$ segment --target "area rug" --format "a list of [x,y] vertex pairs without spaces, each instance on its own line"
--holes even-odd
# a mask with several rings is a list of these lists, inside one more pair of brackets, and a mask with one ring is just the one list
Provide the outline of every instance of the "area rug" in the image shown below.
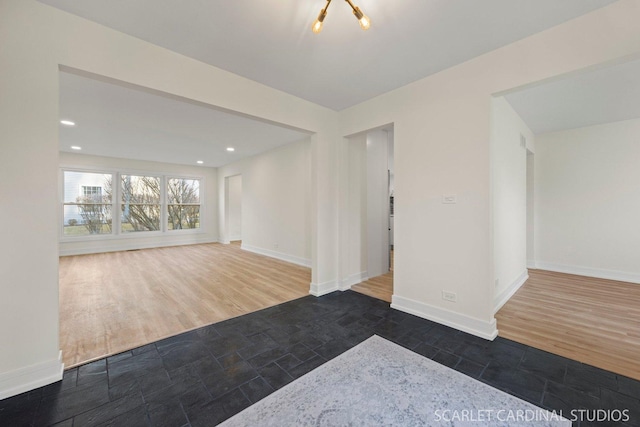
[[421,356],[378,336],[374,336],[277,391],[224,422],[223,426],[465,426],[571,426],[571,422],[554,413],[542,409]]

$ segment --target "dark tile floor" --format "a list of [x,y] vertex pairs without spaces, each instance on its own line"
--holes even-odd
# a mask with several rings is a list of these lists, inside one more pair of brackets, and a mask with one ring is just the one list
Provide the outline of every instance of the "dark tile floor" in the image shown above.
[[[0,402],[0,426],[190,426],[194,427],[215,425],[359,343],[375,333],[431,359],[539,406],[568,413],[573,409],[629,409],[629,423],[600,423],[592,425],[640,426],[640,382],[563,358],[501,338],[492,342],[389,308],[390,304],[350,291],[317,298],[310,296],[183,334],[66,371],[62,381]],[[573,425],[590,426],[587,421]]]

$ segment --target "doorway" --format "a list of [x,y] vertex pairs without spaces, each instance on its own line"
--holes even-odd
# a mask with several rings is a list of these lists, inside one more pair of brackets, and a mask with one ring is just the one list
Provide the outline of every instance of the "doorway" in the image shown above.
[[535,210],[534,205],[535,201],[534,196],[534,172],[535,158],[534,154],[531,150],[527,149],[526,178],[526,225],[527,229],[526,234],[526,241],[527,247],[526,251],[527,259],[527,268],[535,268],[534,236],[534,214]]
[[362,280],[353,286],[353,290],[390,302],[393,291],[393,254],[394,242],[393,237],[395,225],[393,208],[394,190],[394,149],[393,126],[388,126],[383,128],[372,130],[350,139],[350,200],[361,200],[355,207],[357,216],[360,220],[361,232],[353,235],[352,239],[360,241],[355,245],[361,250],[360,257],[364,273],[361,276]]
[[242,241],[242,175],[236,175],[225,178],[226,210],[226,243],[234,242],[236,243]]

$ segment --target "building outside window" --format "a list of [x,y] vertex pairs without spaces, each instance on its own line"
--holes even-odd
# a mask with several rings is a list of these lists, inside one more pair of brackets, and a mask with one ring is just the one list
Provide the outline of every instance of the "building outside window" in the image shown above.
[[63,221],[63,235],[68,236],[80,236],[106,234],[112,234],[112,196],[110,191],[112,179],[112,174],[69,171],[64,171]]

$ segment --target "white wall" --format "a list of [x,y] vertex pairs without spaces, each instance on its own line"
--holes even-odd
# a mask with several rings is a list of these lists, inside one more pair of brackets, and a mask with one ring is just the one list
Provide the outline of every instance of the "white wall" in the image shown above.
[[384,130],[376,130],[366,134],[366,173],[367,239],[367,273],[369,277],[375,277],[387,273],[389,269],[389,218],[388,175],[388,152],[389,148],[388,139],[388,132]]
[[[494,270],[494,312],[497,312],[525,281],[528,276],[527,271],[527,150],[534,152],[534,134],[503,96],[491,99],[491,175]],[[522,145],[521,137],[525,137],[525,146]]]
[[233,241],[242,240],[242,175],[237,175],[227,178],[227,185],[226,189],[228,192],[226,200],[227,200],[228,204],[227,208],[228,236],[229,241]]
[[535,178],[536,182],[536,267],[544,269],[640,283],[640,168],[638,164],[640,157],[640,119],[637,119],[539,135],[536,140]]
[[527,266],[530,268],[535,268],[535,154],[528,150],[527,155],[527,217]]
[[[608,6],[496,50],[348,109],[341,111],[341,135],[350,135],[394,123],[395,165],[395,251],[393,307],[444,323],[480,336],[491,338],[497,333],[494,316],[494,294],[490,186],[490,100],[492,95],[604,63],[640,54],[640,28],[634,18],[640,14],[640,1],[621,0]],[[454,205],[441,203],[444,194],[456,194],[459,202]],[[457,294],[457,302],[445,301],[442,297],[443,289]]]
[[[310,181],[310,144],[308,139],[297,143],[289,144],[262,154],[227,165],[218,169],[219,182],[222,186],[226,177],[242,174],[242,248],[306,266],[311,266]],[[219,203],[224,204],[224,189],[220,188]],[[221,233],[225,230],[225,218],[220,223]],[[225,235],[224,241],[228,241],[232,236],[228,239]]]
[[[394,176],[395,172],[394,167],[394,145],[393,128],[388,132],[389,136],[389,150],[388,154],[389,172],[389,195],[390,197],[394,195]],[[394,244],[394,217],[392,212],[390,212],[390,226],[389,241],[391,246],[395,245]],[[388,208],[391,209],[391,207]]]
[[340,201],[340,234],[346,237],[342,240],[339,259],[341,276],[340,289],[345,290],[369,277],[367,270],[368,258],[367,235],[368,231],[367,220],[367,137],[366,132],[346,139],[342,147],[344,149],[341,165],[345,178],[342,185],[346,187],[346,191],[342,193]]
[[0,81],[0,141],[3,150],[0,159],[0,195],[9,202],[0,212],[1,223],[20,225],[5,228],[0,241],[0,336],[3,342],[12,343],[0,352],[0,399],[61,378],[61,365],[58,340],[58,186],[59,68],[73,69],[203,103],[264,120],[312,132],[312,232],[313,283],[320,284],[335,281],[337,274],[337,170],[335,165],[337,113],[328,109],[97,24],[32,0],[5,0],[0,2],[0,67],[2,74]]
[[[92,171],[146,173],[167,173],[182,176],[201,178],[201,227],[196,230],[169,232],[158,235],[148,235],[142,233],[108,236],[90,236],[68,237],[62,236],[60,223],[58,227],[60,238],[59,251],[60,255],[71,255],[146,248],[201,243],[218,242],[218,211],[217,204],[218,193],[217,172],[216,168],[201,167],[145,161],[60,152],[60,169],[82,169]],[[58,205],[59,212],[62,204],[59,200]]]

